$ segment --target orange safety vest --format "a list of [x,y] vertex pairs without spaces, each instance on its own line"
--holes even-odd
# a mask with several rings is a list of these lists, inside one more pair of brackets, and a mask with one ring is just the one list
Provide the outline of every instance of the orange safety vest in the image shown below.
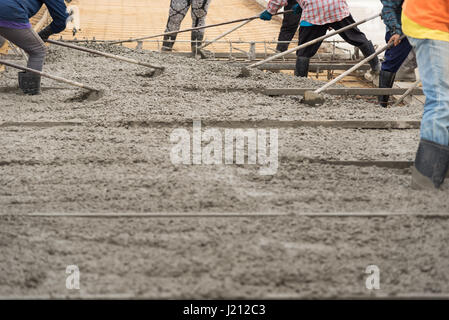
[[420,39],[428,39],[449,41],[449,0],[405,0],[403,7],[402,18],[403,32],[409,36]]

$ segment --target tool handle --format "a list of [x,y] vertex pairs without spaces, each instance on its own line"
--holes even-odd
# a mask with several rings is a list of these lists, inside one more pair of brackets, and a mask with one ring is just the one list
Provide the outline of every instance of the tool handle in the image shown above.
[[[251,17],[239,19],[220,23],[209,25],[181,30],[170,32],[163,33],[139,38],[134,38],[132,39],[109,42],[111,44],[119,44],[129,42],[133,42],[154,38],[164,36],[177,34],[192,31],[200,30],[230,24],[241,22],[249,20],[253,20],[257,19],[261,16],[259,15]],[[279,12],[272,15],[275,16],[288,13],[292,13],[294,11],[290,10],[285,10],[287,11]]]
[[85,89],[92,91],[99,92],[100,90],[83,84],[75,81],[70,80],[60,77],[56,76],[43,72],[33,69],[26,67],[25,67],[12,63],[2,60],[0,60],[0,64],[1,64],[25,71],[37,74],[42,76],[43,77],[49,78],[59,82],[62,82],[67,84]]
[[247,20],[227,31],[214,39],[210,41],[206,41],[199,49],[202,49],[208,46],[224,37],[233,32],[237,30],[245,25],[249,23],[254,20]]
[[[370,61],[383,52],[390,48],[395,44],[391,42],[383,47],[382,47],[369,56],[364,59],[346,71],[336,78],[329,82],[327,84],[316,90],[314,92],[318,94],[325,90],[332,85],[339,81],[343,78],[359,68],[366,63]],[[400,37],[400,40],[402,40],[406,37],[404,35]]]
[[53,44],[73,49],[90,53],[122,61],[135,64],[144,66],[149,68],[158,69],[164,70],[165,68],[162,66],[155,65],[143,62],[133,59],[128,58],[121,56],[115,55],[108,53],[75,45],[63,42],[52,40],[50,39],[46,42]]
[[393,105],[394,108],[404,101],[404,99],[410,95],[414,90],[415,89],[420,85],[421,81],[419,78],[412,86],[408,89],[407,90]]
[[350,29],[374,19],[380,16],[380,13],[352,24],[335,31],[329,33],[325,35],[310,41],[294,48],[290,49],[286,51],[272,56],[266,59],[250,65],[246,68],[253,68],[264,64],[278,58],[282,57],[291,53],[307,47],[322,41],[328,38]]

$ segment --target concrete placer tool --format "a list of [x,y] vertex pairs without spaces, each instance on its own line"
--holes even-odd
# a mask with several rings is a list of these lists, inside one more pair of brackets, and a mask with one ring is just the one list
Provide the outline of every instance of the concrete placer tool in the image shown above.
[[[215,27],[231,24],[236,23],[250,21],[260,18],[260,15],[256,15],[256,16],[245,18],[238,19],[225,22],[197,27],[190,28],[171,32],[162,33],[150,36],[143,37],[117,41],[109,42],[111,44],[119,44],[123,43],[140,41],[164,36],[173,35],[186,32],[200,30]],[[292,10],[286,10],[272,15],[275,16],[293,12]]]
[[63,42],[48,39],[46,42],[57,45],[85,52],[102,56],[113,59],[125,62],[143,66],[153,69],[153,76],[156,76],[162,73],[165,69],[165,67],[157,65],[151,64],[133,59],[104,52],[87,48],[85,47],[75,45]]
[[0,59],[0,64],[1,64],[17,69],[37,74],[43,77],[49,78],[59,82],[61,82],[84,89],[88,90],[87,95],[86,93],[85,99],[90,100],[97,100],[103,96],[103,91],[86,85],[81,83],[56,76],[43,72],[26,67],[25,67]]
[[[321,94],[323,92],[328,88],[339,81],[359,68],[366,63],[370,61],[383,52],[395,44],[391,42],[377,50],[371,55],[362,60],[351,68],[346,71],[336,78],[314,91],[309,91],[305,92],[303,102],[310,105],[316,105],[324,103],[325,99]],[[405,34],[399,38],[402,40],[405,38]]]
[[322,41],[328,38],[350,29],[367,22],[372,20],[380,16],[380,13],[377,14],[370,17],[342,28],[338,30],[333,31],[325,35],[310,41],[294,48],[288,50],[284,52],[276,54],[266,59],[250,65],[243,67],[238,77],[250,77],[250,68],[254,68],[276,59],[297,51],[304,48]]
[[393,106],[394,107],[396,107],[401,103],[410,95],[411,95],[414,90],[414,89],[418,88],[421,82],[421,80],[419,79],[417,80],[416,80],[414,84],[408,89],[407,90],[396,102]]

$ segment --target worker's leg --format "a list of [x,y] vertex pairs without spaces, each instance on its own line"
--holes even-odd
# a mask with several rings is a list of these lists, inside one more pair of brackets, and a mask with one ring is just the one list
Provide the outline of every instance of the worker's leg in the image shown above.
[[[350,44],[358,47],[365,57],[372,55],[375,51],[374,47],[371,41],[369,41],[364,33],[358,28],[354,27],[339,34],[343,39]],[[355,23],[354,18],[350,15],[342,20],[331,24],[330,25],[334,30],[338,30],[342,28]],[[369,62],[370,65],[373,72],[380,72],[380,64],[379,59],[377,56]]]
[[412,177],[412,181],[415,187],[426,187],[426,182],[423,183],[426,179],[438,188],[443,182],[449,167],[449,76],[449,42],[434,40],[409,38],[410,43],[415,48],[420,76],[426,98],[421,126],[421,139],[416,158],[415,165]]
[[[316,53],[321,45],[322,41],[304,48],[297,51],[297,57],[295,75],[301,77],[307,77],[309,68],[310,60]],[[315,26],[301,27],[299,33],[299,45],[306,43],[322,36],[326,34],[327,26],[313,25]]]
[[[191,4],[191,0],[171,0],[170,5],[169,16],[166,27],[165,32],[179,31],[182,22],[186,15],[189,9]],[[173,47],[175,41],[177,37],[177,33],[172,35],[164,36],[164,40],[162,50],[165,51],[171,51]]]
[[[407,38],[404,38],[399,45],[392,47],[385,52],[385,59],[382,65],[379,77],[379,88],[392,88],[395,79],[396,73],[399,69],[410,53],[412,48]],[[389,95],[379,96],[378,98],[379,104],[383,107],[388,107]],[[387,31],[385,40],[388,43],[392,35]]]
[[[194,28],[204,26],[206,25],[206,18],[211,0],[192,0],[192,9],[191,13],[192,17],[192,27]],[[192,43],[192,51],[195,55],[197,52],[197,48],[200,47],[204,38],[205,30],[201,28],[201,30],[192,31],[191,37]]]
[[[301,14],[290,13],[286,13],[283,17],[283,21],[278,39],[279,42],[284,41],[291,41],[295,34],[298,29],[301,17]],[[276,50],[280,52],[284,52],[284,51],[288,50],[289,44],[287,43],[278,43]],[[295,0],[288,0],[288,4],[284,8],[284,10],[290,10],[297,1]]]
[[28,62],[27,66],[32,69],[42,71],[46,53],[46,48],[44,43],[38,35],[32,28],[26,29],[15,29],[0,27],[0,36],[1,36],[10,41],[25,51],[29,56]]
[[[399,69],[410,53],[412,49],[412,47],[409,42],[407,38],[404,38],[399,45],[389,48],[385,53],[385,58],[382,64],[381,70],[386,71],[393,73],[396,73]],[[392,35],[387,31],[385,40],[388,43]]]
[[[42,71],[46,53],[46,48],[43,41],[39,36],[32,28],[26,29],[15,29],[0,27],[0,36],[4,37],[25,51],[29,56],[27,67],[35,70]],[[23,91],[24,93],[33,95],[40,93],[40,86],[41,76],[34,73],[20,72],[19,75],[19,86]]]

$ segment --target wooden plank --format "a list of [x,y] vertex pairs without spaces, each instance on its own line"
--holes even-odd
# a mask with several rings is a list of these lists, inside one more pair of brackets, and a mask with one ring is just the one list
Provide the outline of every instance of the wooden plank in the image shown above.
[[[371,96],[386,95],[401,95],[405,93],[408,89],[400,88],[329,88],[323,93],[333,95],[367,95]],[[272,96],[289,95],[303,95],[307,91],[314,91],[314,88],[268,88],[261,91],[266,95]],[[411,94],[414,95],[423,95],[422,89],[414,89]]]
[[[305,127],[319,127],[349,129],[420,129],[420,121],[410,120],[394,121],[388,120],[292,120],[288,121],[280,120],[239,120],[235,121],[219,120],[202,120],[202,127],[227,128],[283,128],[290,129]],[[101,123],[103,127],[160,128],[192,127],[192,120],[180,121],[170,121],[125,120],[120,121]],[[44,128],[88,125],[88,123],[80,121],[36,121],[32,122],[6,122],[0,123],[0,128],[17,127],[33,127]],[[89,125],[95,125],[92,121]]]
[[65,121],[36,121],[34,122],[4,122],[0,124],[0,128],[15,127],[33,127],[46,128],[57,127],[76,126],[80,126],[84,124],[83,122]]
[[245,212],[241,213],[237,212],[181,212],[159,212],[137,213],[130,212],[128,213],[77,213],[72,213],[37,213],[25,214],[25,216],[36,217],[59,217],[82,218],[165,218],[214,218],[218,217],[225,218],[231,218],[274,217],[290,216],[291,214],[283,212]]
[[[355,65],[351,63],[334,63],[330,62],[328,63],[311,63],[309,69],[312,72],[328,70],[348,70]],[[295,63],[268,63],[258,67],[258,69],[263,70],[273,71],[290,70],[295,70],[296,66]],[[370,66],[367,64],[359,68],[359,70],[364,71],[370,70]]]
[[[213,57],[221,59],[227,59],[231,57],[238,59],[248,59],[248,55],[240,52],[233,51],[232,53],[228,52],[213,52]],[[296,54],[290,54],[278,59],[272,61],[280,61],[291,60],[296,61]],[[321,60],[332,60],[332,58],[336,58],[332,54],[328,53],[320,53],[319,55]],[[265,54],[261,52],[257,52],[255,56],[257,60],[261,60],[269,57],[273,54]],[[188,57],[192,55],[191,52],[168,52],[164,54],[171,54]]]
[[[0,300],[67,300],[127,300],[135,300],[139,301],[148,300],[184,300],[186,297],[182,295],[169,295],[164,293],[152,295],[144,295],[133,293],[107,294],[95,294],[77,293],[76,296],[68,294],[67,295],[53,294],[29,295],[4,295],[0,296]],[[449,294],[445,293],[394,293],[394,295],[389,295],[385,293],[374,294],[361,294],[357,296],[351,295],[343,295],[324,297],[329,300],[389,300],[393,301],[404,300],[449,300]],[[321,296],[309,296],[278,293],[267,293],[262,295],[258,295],[256,299],[269,300],[292,300],[317,299],[324,298]],[[226,300],[231,300],[242,299],[242,296],[236,296],[229,295],[221,297]]]
[[293,213],[279,212],[215,212],[179,212],[175,213],[167,212],[158,212],[136,213],[130,212],[126,213],[100,212],[56,212],[40,213],[12,214],[0,213],[0,216],[13,216],[28,217],[51,218],[84,218],[107,219],[133,218],[144,219],[179,219],[224,218],[271,218],[288,217],[293,218],[297,217],[328,218],[353,217],[364,218],[378,217],[401,216],[426,217],[434,217],[449,218],[449,213],[441,212],[434,213],[406,212],[387,212],[382,211],[378,212],[297,212]]
[[414,165],[414,161],[377,160],[332,160],[316,158],[301,157],[287,156],[283,156],[280,161],[297,162],[304,162],[316,164],[343,166],[369,167],[374,167],[396,169],[406,169],[410,168]]

